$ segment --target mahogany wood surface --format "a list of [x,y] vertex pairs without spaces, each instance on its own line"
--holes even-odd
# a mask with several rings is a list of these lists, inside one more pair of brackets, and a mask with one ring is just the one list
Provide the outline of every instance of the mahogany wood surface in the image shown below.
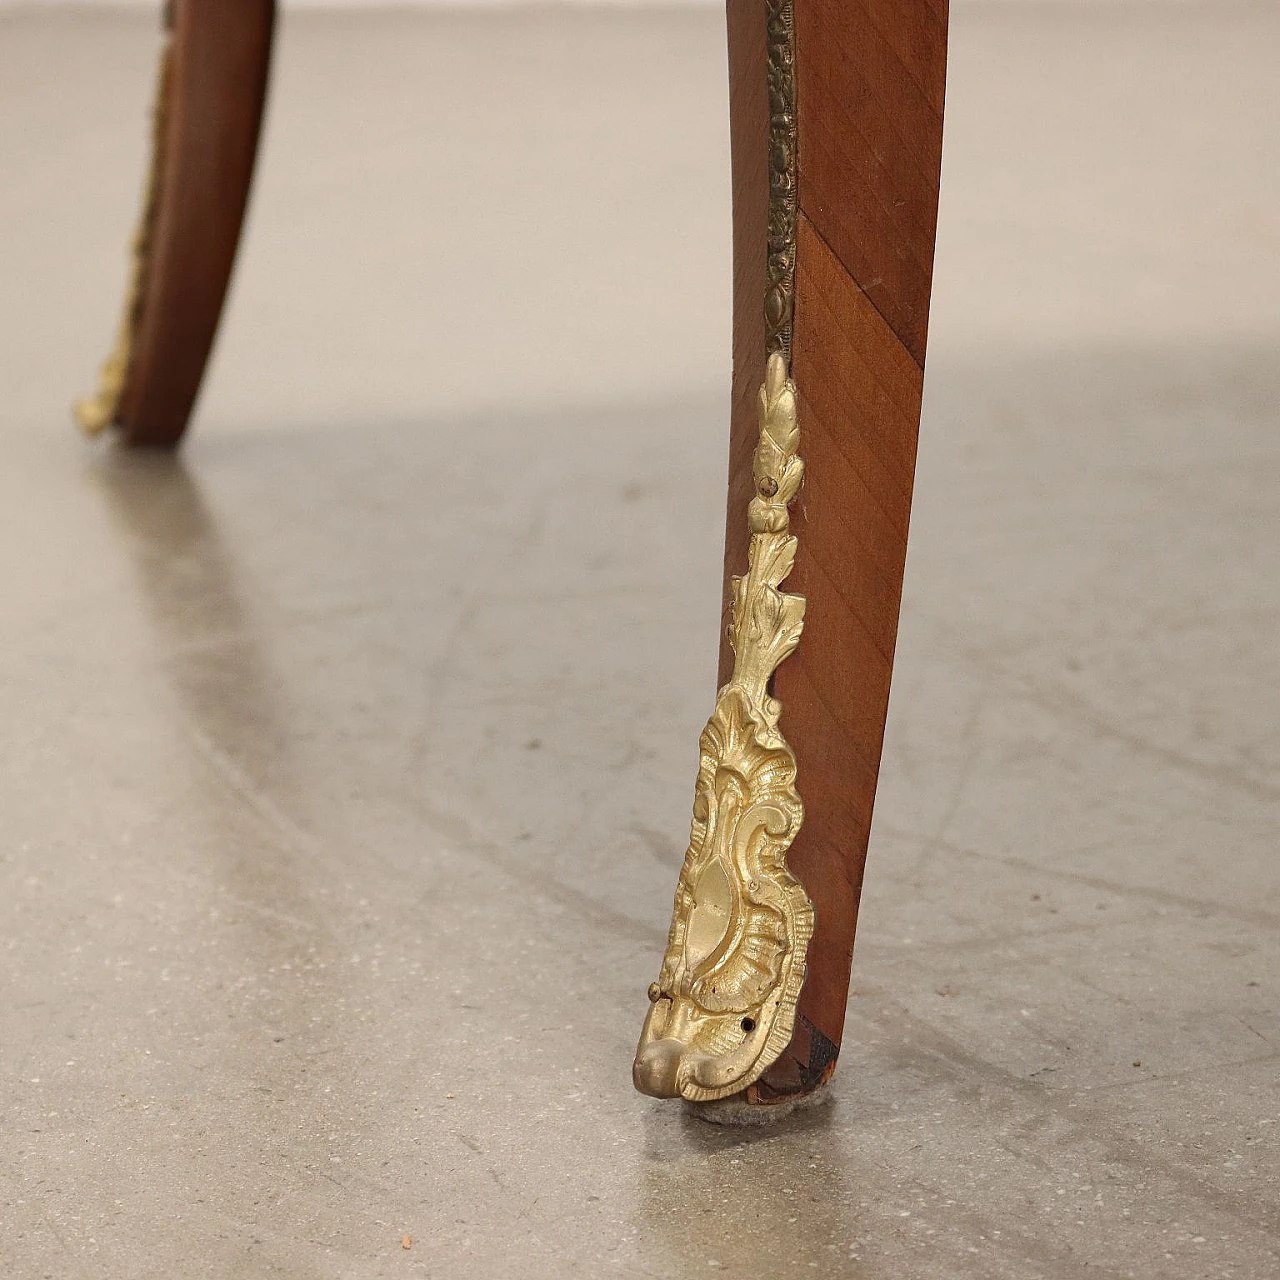
[[[817,908],[793,1043],[746,1097],[761,1104],[817,1088],[833,1071],[845,1019],[855,929],[890,688],[915,464],[936,224],[946,52],[946,0],[795,0],[799,218],[791,372],[798,389],[805,484],[791,511],[799,552],[786,588],[807,597],[806,624],[799,650],[778,669],[773,688],[783,704],[781,727],[797,756],[806,820],[787,858]],[[762,0],[728,0],[734,199],[734,372],[725,579],[746,566],[747,530],[743,514],[752,495],[751,459],[758,437],[755,398],[764,376],[764,292],[768,191],[765,7]],[[722,681],[733,666],[727,643],[722,647]]]
[[129,445],[171,447],[179,442],[192,411],[217,328],[236,253],[252,176],[266,93],[275,8],[274,0],[174,0],[170,12],[172,31],[166,88],[157,143],[156,208],[138,307],[132,355],[116,418]]

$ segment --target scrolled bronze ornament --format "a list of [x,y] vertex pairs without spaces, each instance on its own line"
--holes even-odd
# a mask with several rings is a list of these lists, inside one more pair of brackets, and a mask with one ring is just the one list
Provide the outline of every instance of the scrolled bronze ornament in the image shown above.
[[690,841],[679,878],[668,945],[634,1062],[633,1081],[644,1094],[706,1102],[736,1094],[757,1080],[790,1043],[814,921],[813,907],[799,881],[788,871],[785,856],[803,821],[795,757],[779,729],[780,703],[770,692],[771,675],[800,642],[805,604],[803,597],[778,590],[792,569],[798,540],[789,532],[789,506],[802,481],[795,388],[781,354],[771,354],[759,400],[760,438],[754,461],[755,495],[747,510],[751,536],[747,574],[734,579],[730,636],[736,664],[700,740],[700,760]]

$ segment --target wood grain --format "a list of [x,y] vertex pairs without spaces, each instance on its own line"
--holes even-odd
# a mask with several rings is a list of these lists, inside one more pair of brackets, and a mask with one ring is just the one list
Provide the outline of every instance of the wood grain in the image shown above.
[[156,144],[159,164],[155,223],[141,292],[132,358],[121,397],[117,420],[127,444],[171,448],[179,442],[190,417],[216,333],[235,258],[252,177],[267,86],[275,7],[274,0],[177,0],[172,7],[169,76],[163,128]]
[[946,27],[931,4],[915,0],[796,0],[796,24],[802,208],[840,261],[921,367],[924,361],[936,225],[945,58]]
[[[799,199],[795,322],[791,373],[798,387],[806,483],[791,513],[800,548],[787,588],[808,599],[804,640],[775,676],[774,690],[783,703],[782,729],[797,755],[807,819],[787,859],[815,903],[817,922],[792,1045],[747,1097],[760,1104],[813,1089],[832,1073],[842,1036],[856,922],[881,752],[898,622],[916,453],[936,223],[946,46],[946,10],[944,0],[795,0]],[[725,581],[745,565],[747,533],[742,515],[752,494],[750,463],[758,431],[753,402],[764,368],[763,286],[767,203],[767,123],[756,95],[765,78],[764,7],[760,0],[728,0],[734,180],[734,379]],[[722,650],[722,677],[732,668],[727,645]]]

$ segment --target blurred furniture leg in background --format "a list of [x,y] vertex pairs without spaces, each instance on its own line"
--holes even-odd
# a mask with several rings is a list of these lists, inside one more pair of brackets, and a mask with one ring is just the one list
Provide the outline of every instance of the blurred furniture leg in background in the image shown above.
[[192,411],[217,328],[234,261],[251,182],[266,93],[275,7],[274,0],[172,0],[165,15],[168,34],[161,61],[155,113],[152,163],[134,247],[133,274],[115,347],[104,366],[97,394],[76,406],[79,422],[91,434],[117,425],[128,445],[172,448],[180,441]]
[[[726,625],[716,713],[704,737],[692,839],[678,889],[671,937],[638,1052],[634,1077],[641,1091],[705,1104],[707,1118],[740,1119],[815,1092],[834,1070],[844,1026],[857,913],[880,759],[898,620],[918,431],[937,210],[945,79],[947,0],[728,0],[734,203],[734,365],[726,555]],[[770,679],[751,725],[736,735],[724,729],[726,692],[741,675],[744,644],[769,647]],[[788,514],[773,456],[786,425],[775,389],[760,397],[768,379],[790,374],[805,481]],[[781,568],[745,593],[751,626],[739,627],[733,617],[734,576],[753,578],[766,557]],[[798,647],[770,594],[783,579],[805,621]],[[787,818],[793,790],[803,803],[803,820]],[[809,903],[792,903],[797,880]]]

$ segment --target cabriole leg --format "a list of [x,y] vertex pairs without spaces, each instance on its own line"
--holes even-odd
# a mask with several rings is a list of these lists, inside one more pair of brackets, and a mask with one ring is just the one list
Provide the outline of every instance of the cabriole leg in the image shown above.
[[634,1080],[644,1092],[711,1104],[708,1115],[741,1117],[813,1094],[834,1070],[843,1031],[857,913],[884,730],[900,601],[920,410],[940,167],[947,17],[945,0],[728,0],[734,187],[734,374],[726,559],[727,614],[719,700],[703,740],[691,841],[678,887],[671,937],[638,1051]]

